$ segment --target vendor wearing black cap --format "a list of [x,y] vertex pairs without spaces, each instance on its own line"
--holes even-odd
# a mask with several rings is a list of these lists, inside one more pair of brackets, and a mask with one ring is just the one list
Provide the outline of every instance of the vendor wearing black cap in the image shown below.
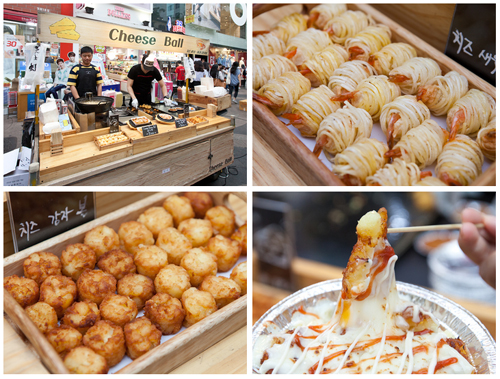
[[160,85],[164,98],[167,99],[167,91],[165,83],[162,78],[160,71],[154,67],[154,56],[145,54],[142,59],[142,63],[134,66],[130,70],[128,74],[127,90],[131,97],[131,106],[137,108],[141,105],[147,104],[151,104],[151,96],[152,82],[155,78]]
[[70,88],[74,99],[77,99],[81,97],[85,97],[85,93],[92,92],[94,96],[102,96],[102,85],[103,81],[102,76],[98,68],[91,64],[93,53],[93,49],[85,45],[80,52],[82,63],[74,66],[71,70],[69,75],[67,84]]

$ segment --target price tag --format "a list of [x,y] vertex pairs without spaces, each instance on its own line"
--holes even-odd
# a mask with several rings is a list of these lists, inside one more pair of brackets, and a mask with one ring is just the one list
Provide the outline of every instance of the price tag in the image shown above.
[[188,123],[186,119],[176,119],[175,122],[176,128],[180,128],[183,127],[188,126]]
[[144,137],[152,135],[158,134],[158,129],[156,124],[150,124],[152,125],[143,126],[142,128],[142,132]]

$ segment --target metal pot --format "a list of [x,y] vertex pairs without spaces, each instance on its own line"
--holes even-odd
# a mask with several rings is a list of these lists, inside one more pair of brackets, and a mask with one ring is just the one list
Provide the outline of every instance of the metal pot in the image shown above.
[[75,100],[75,101],[81,113],[93,113],[91,112],[99,113],[103,113],[109,111],[113,103],[114,99],[110,97],[100,96],[92,96],[91,92],[84,94],[87,96]]

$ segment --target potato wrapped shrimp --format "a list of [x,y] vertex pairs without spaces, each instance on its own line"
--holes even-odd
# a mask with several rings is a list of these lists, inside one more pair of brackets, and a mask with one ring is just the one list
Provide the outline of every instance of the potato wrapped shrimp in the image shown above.
[[375,25],[375,22],[372,17],[361,11],[351,11],[349,10],[334,18],[329,20],[323,29],[325,31],[329,34],[332,41],[339,44],[344,44],[347,39],[352,37],[367,27]]
[[302,136],[309,137],[315,137],[321,122],[329,115],[340,108],[340,103],[332,101],[333,93],[329,88],[323,85],[303,95],[292,108],[292,113],[286,113],[281,116],[291,121],[291,124],[299,130]]
[[496,159],[496,115],[488,124],[487,126],[483,128],[478,132],[476,141],[481,149],[481,150],[486,157],[494,162]]
[[470,89],[465,96],[456,101],[447,114],[447,127],[450,132],[450,140],[453,140],[457,134],[464,134],[470,137],[475,137],[480,128],[485,127],[492,118],[496,116],[496,104],[494,99],[488,94],[482,91],[475,89]]
[[347,102],[344,107],[331,114],[322,121],[319,128],[315,147],[313,152],[318,158],[322,150],[323,150],[330,161],[332,157],[341,152],[361,139],[370,137],[373,125],[372,119],[368,112],[360,108],[356,108]]
[[285,51],[286,47],[285,42],[273,34],[269,33],[267,34],[259,35],[252,38],[253,44],[252,52],[254,62],[259,59],[263,57],[268,55],[275,54],[282,55]]
[[432,176],[428,176],[426,177],[425,177],[415,184],[415,186],[447,186],[447,184],[442,181],[438,178]]
[[327,47],[317,54],[316,54],[310,59],[305,62],[301,67],[300,73],[310,80],[313,87],[318,87],[321,85],[327,85],[330,77],[339,66],[346,61],[348,57],[347,52],[343,46],[336,44]]
[[418,56],[414,47],[405,43],[390,43],[384,47],[379,51],[374,53],[369,57],[368,61],[375,69],[378,75],[389,75],[390,71],[402,65],[407,61]]
[[310,28],[300,33],[288,41],[284,55],[286,57],[291,60],[295,64],[299,66],[327,47],[333,44],[330,39],[328,33],[317,29]]
[[450,110],[454,103],[466,94],[468,90],[468,82],[466,77],[454,71],[450,71],[445,76],[437,76],[420,86],[418,90],[417,99],[422,101],[429,109],[433,115],[438,116],[445,115]]
[[323,29],[330,20],[342,14],[347,11],[347,4],[332,4],[321,4],[314,7],[309,13],[309,18],[307,22],[308,27],[314,27],[319,29]]
[[274,54],[263,57],[257,61],[253,61],[253,90],[257,91],[268,82],[272,79],[275,79],[287,72],[297,72],[297,68],[291,60],[280,55]]
[[441,70],[437,62],[429,58],[416,57],[407,61],[400,66],[390,71],[389,76],[389,80],[397,84],[400,88],[402,93],[412,95],[417,95],[419,87],[437,76],[441,75]]
[[454,139],[449,141],[444,147],[443,151],[438,158],[437,165],[435,170],[438,178],[448,185],[454,185],[458,186],[465,185],[470,185],[482,172],[483,156],[478,144],[469,137],[465,135],[457,135]]
[[357,60],[346,62],[340,65],[338,69],[335,70],[329,80],[329,87],[336,96],[355,91],[359,83],[363,80],[371,76],[376,75],[374,68],[365,61]]
[[[290,38],[292,38],[301,32],[307,30],[307,16],[299,13],[292,13],[279,21],[276,25],[272,27],[270,33],[287,43]],[[268,33],[268,31],[258,31],[254,32],[254,36],[260,34],[264,33]]]
[[294,104],[297,102],[300,97],[309,92],[311,88],[311,84],[309,80],[299,73],[295,72],[288,72],[275,79],[271,80],[261,88],[257,93],[253,93],[254,100],[258,101],[268,106],[273,113],[278,116],[284,113],[290,113]]
[[366,184],[369,186],[412,186],[414,185],[427,175],[431,174],[431,172],[422,173],[415,163],[408,163],[399,158],[396,158],[393,163],[387,164],[373,175],[366,179]]
[[333,161],[332,171],[347,185],[364,185],[367,177],[374,174],[379,168],[383,167],[387,160],[384,155],[387,150],[387,146],[378,140],[369,138],[362,138],[354,144],[348,147],[341,153],[336,155]]
[[389,148],[392,149],[394,147],[394,143],[398,141],[410,130],[421,124],[426,120],[430,119],[430,111],[421,101],[417,101],[416,96],[406,95],[398,97],[391,102],[383,106],[380,118],[381,127],[387,138]]
[[385,46],[391,43],[391,36],[392,34],[390,30],[387,26],[378,23],[377,25],[369,26],[363,29],[363,30],[352,37],[346,39],[345,46],[349,54],[351,60],[363,60],[367,61],[370,55],[380,50]]

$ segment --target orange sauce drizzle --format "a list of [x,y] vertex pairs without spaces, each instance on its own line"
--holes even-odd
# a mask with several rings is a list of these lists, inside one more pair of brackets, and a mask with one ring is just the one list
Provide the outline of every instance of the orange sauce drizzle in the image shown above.
[[370,282],[367,289],[356,297],[356,300],[361,301],[365,299],[370,295],[372,288],[373,282],[375,278],[378,274],[384,270],[387,265],[390,258],[394,255],[394,251],[391,246],[387,246],[383,249],[375,252],[373,260],[373,265],[370,271]]
[[309,315],[314,317],[318,319],[319,319],[319,316],[313,313],[306,312],[303,307],[302,305],[295,311],[294,312],[294,313],[298,311],[299,312],[305,315]]

